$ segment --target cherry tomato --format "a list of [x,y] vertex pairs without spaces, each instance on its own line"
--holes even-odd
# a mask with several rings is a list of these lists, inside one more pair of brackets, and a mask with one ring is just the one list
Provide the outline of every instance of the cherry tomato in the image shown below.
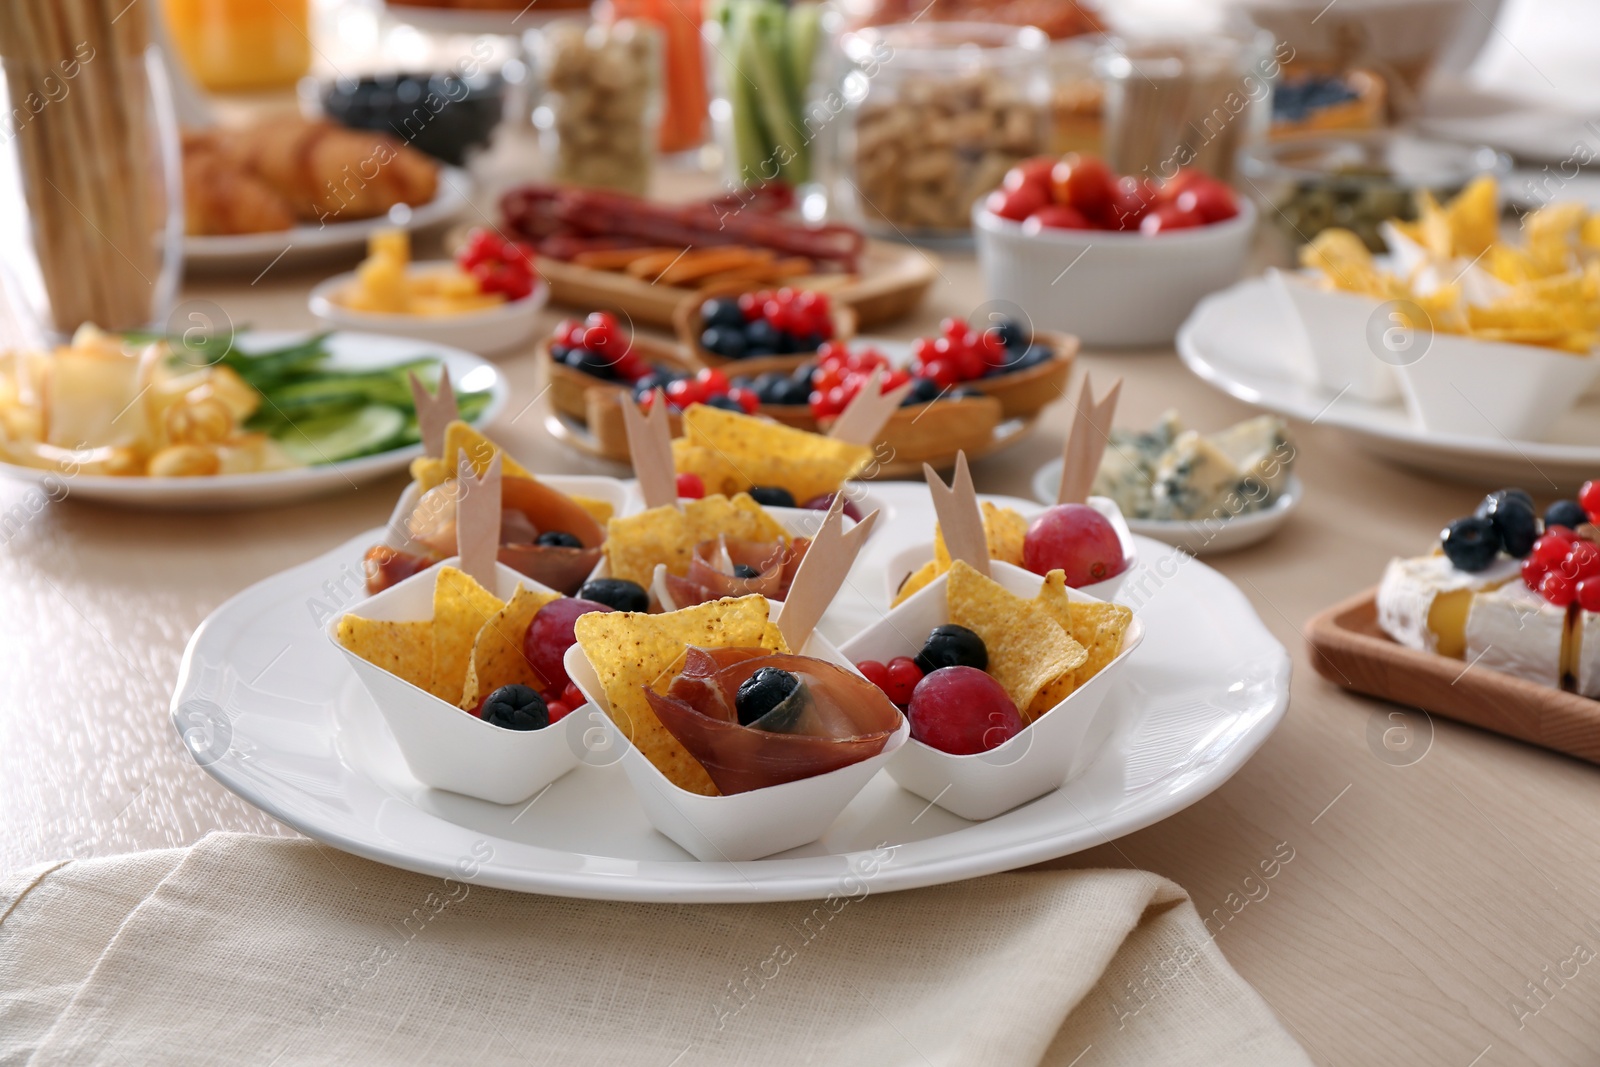
[[1116,177],[1104,161],[1094,156],[1069,153],[1052,170],[1052,186],[1055,203],[1076,208],[1088,219],[1100,219],[1108,213],[1116,187]]
[[991,193],[986,201],[986,207],[994,214],[1007,219],[1020,222],[1049,201],[1049,193],[1044,189],[1034,184],[1026,184],[1012,190],[997,190]]
[[1220,182],[1205,181],[1192,183],[1190,187],[1179,194],[1173,203],[1179,210],[1195,212],[1207,223],[1219,222],[1235,216],[1239,213],[1233,192]]
[[1024,230],[1031,234],[1039,232],[1041,228],[1082,229],[1096,228],[1084,214],[1072,205],[1049,204],[1030,215],[1024,223]]
[[1176,204],[1166,203],[1157,207],[1154,212],[1146,215],[1140,223],[1141,233],[1154,234],[1201,226],[1205,221],[1195,212],[1181,210]]
[[1173,203],[1179,195],[1190,188],[1196,183],[1208,180],[1202,172],[1187,168],[1180,170],[1170,178],[1160,184],[1157,193],[1157,204]]
[[1002,187],[1009,191],[1030,184],[1039,186],[1042,191],[1049,191],[1052,171],[1057,161],[1054,157],[1045,156],[1024,160],[1010,168],[1003,179]]

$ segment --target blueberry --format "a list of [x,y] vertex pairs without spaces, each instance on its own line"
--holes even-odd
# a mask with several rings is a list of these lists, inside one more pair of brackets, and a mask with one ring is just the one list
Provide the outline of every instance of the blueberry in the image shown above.
[[796,339],[796,351],[813,352],[819,349],[827,339],[821,333],[811,333]]
[[988,664],[988,654],[982,639],[970,629],[954,624],[946,624],[934,628],[915,658],[915,662],[925,675],[941,668],[953,666],[967,666],[986,671]]
[[775,403],[791,405],[804,405],[808,403],[812,389],[809,382],[805,382],[790,380],[783,385],[781,394]]
[[1499,502],[1508,499],[1517,499],[1524,503],[1531,511],[1534,507],[1534,503],[1531,497],[1526,491],[1519,488],[1507,488],[1490,493],[1480,503],[1473,514],[1478,517],[1492,517]]
[[709,398],[704,402],[707,406],[743,414],[744,410],[742,406],[728,394],[720,394]]
[[769,372],[756,377],[750,386],[760,400],[765,403],[781,403],[784,392],[790,382],[788,376],[780,372]]
[[1003,343],[1007,349],[1016,350],[1024,349],[1028,346],[1030,339],[1020,323],[1010,319],[1002,320],[994,329],[997,330]]
[[1017,360],[1010,364],[1008,370],[1021,370],[1041,365],[1050,361],[1054,356],[1054,352],[1049,346],[1034,344],[1028,346]]
[[549,713],[544,700],[535,690],[523,684],[510,684],[494,690],[481,706],[480,717],[486,722],[509,730],[526,731],[542,729],[549,725]]
[[979,398],[985,395],[981,390],[967,386],[959,386],[948,393],[946,399],[966,399]]
[[785,355],[794,354],[802,351],[800,344],[794,336],[784,331],[777,331],[774,346],[776,353]]
[[1501,539],[1492,520],[1476,516],[1454,520],[1441,534],[1441,545],[1444,552],[1454,566],[1464,571],[1475,572],[1484,570],[1493,563],[1501,547]]
[[1581,506],[1574,500],[1559,500],[1550,505],[1544,517],[1545,527],[1562,526],[1575,530],[1580,526],[1589,522],[1589,518]]
[[806,705],[805,688],[795,674],[771,666],[758,668],[738,687],[735,697],[735,712],[741,725],[777,732],[785,732],[793,729]]
[[657,388],[663,389],[675,379],[671,373],[658,368],[651,371],[635,381],[634,390],[636,395],[645,395]]
[[796,506],[796,500],[792,493],[784,488],[776,486],[755,486],[748,491],[751,498],[763,506],[792,508]]
[[816,367],[816,363],[808,362],[793,370],[790,376],[793,381],[804,384],[809,390]]
[[576,368],[592,376],[606,380],[615,380],[619,376],[614,363],[605,356],[588,350],[581,350]]
[[908,392],[902,404],[907,405],[931,402],[941,394],[942,390],[936,381],[930,378],[918,377],[913,380],[912,388]]
[[550,345],[550,355],[553,360],[558,363],[565,364],[571,351],[570,347],[557,344]]
[[589,579],[578,590],[577,597],[605,605],[617,611],[644,612],[649,609],[649,596],[645,589],[637,583],[624,579],[606,577]]
[[725,327],[715,326],[704,329],[700,338],[701,346],[711,352],[729,359],[740,359],[746,354],[746,338],[742,332]]
[[536,545],[555,547],[578,548],[583,548],[581,540],[570,532],[555,530],[541,532],[536,539]]
[[744,316],[736,300],[728,299],[711,299],[701,305],[701,321],[707,326],[726,327],[741,331],[745,322]]
[[763,319],[756,319],[745,326],[744,336],[747,354],[755,354],[759,349],[765,354],[777,352],[779,333],[770,323]]
[[750,565],[742,563],[738,563],[733,565],[732,576],[741,579],[753,579],[760,576],[760,572],[754,567]]
[[1525,493],[1517,490],[1518,495],[1504,495],[1506,491],[1493,494],[1481,504],[1475,517],[1488,519],[1492,523],[1505,551],[1513,557],[1522,558],[1528,554],[1539,535],[1538,519]]

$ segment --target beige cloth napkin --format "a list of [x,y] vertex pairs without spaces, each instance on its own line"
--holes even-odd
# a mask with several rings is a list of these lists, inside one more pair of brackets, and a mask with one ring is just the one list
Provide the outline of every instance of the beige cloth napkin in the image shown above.
[[830,902],[745,905],[652,905],[605,903],[511,893],[399,871],[307,842],[216,833],[193,847],[36,868],[0,882],[0,1064],[360,1064],[744,1065],[1034,1065],[1309,1065],[1260,997],[1226,963],[1179,886],[1136,870],[1004,874],[919,891],[874,894],[868,878],[845,885]]

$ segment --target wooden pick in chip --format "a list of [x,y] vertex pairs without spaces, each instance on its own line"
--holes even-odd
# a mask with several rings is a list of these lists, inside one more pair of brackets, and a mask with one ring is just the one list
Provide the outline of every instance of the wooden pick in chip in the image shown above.
[[632,464],[646,507],[676,506],[678,497],[671,445],[671,433],[666,399],[662,390],[657,388],[649,413],[642,412],[630,397],[620,397]]
[[990,575],[990,561],[982,517],[964,451],[958,453],[953,481],[948,488],[931,466],[924,463],[924,473],[934,505],[942,537],[952,560],[961,560],[986,577]]
[[867,381],[836,419],[828,432],[830,438],[847,443],[870,447],[876,442],[882,429],[914,384],[909,380],[886,394],[880,391],[884,374],[882,368],[875,368]]
[[777,621],[779,629],[791,650],[798,654],[838,592],[877,520],[879,512],[873,511],[847,533],[842,532],[843,493],[838,493],[794,576]]
[[437,458],[442,456],[446,427],[458,417],[459,411],[447,367],[441,366],[439,383],[436,393],[430,394],[414,372],[409,374],[409,381],[425,455]]
[[1097,402],[1093,398],[1090,376],[1086,371],[1069,425],[1063,452],[1063,470],[1058,492],[1058,503],[1083,503],[1087,500],[1109,439],[1122,381],[1119,377],[1104,398]]
[[502,502],[501,453],[496,452],[481,479],[476,477],[472,462],[463,449],[459,461],[456,527],[458,567],[491,593],[497,588],[496,562],[499,548]]

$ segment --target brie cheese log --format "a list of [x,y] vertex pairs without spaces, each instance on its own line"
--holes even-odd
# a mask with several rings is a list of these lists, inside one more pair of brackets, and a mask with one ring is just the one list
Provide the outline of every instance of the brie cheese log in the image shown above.
[[1552,604],[1519,581],[1473,597],[1466,621],[1464,657],[1472,664],[1558,688],[1568,668],[1567,653],[1568,610]]
[[1573,646],[1568,657],[1569,663],[1569,675],[1575,679],[1577,690],[1581,695],[1593,698],[1600,697],[1600,614],[1580,610],[1578,621],[1571,636]]
[[1379,626],[1396,642],[1410,648],[1460,658],[1466,649],[1465,629],[1475,594],[1500,588],[1520,573],[1520,561],[1500,558],[1484,571],[1473,573],[1459,570],[1443,555],[1391,559],[1376,593]]

